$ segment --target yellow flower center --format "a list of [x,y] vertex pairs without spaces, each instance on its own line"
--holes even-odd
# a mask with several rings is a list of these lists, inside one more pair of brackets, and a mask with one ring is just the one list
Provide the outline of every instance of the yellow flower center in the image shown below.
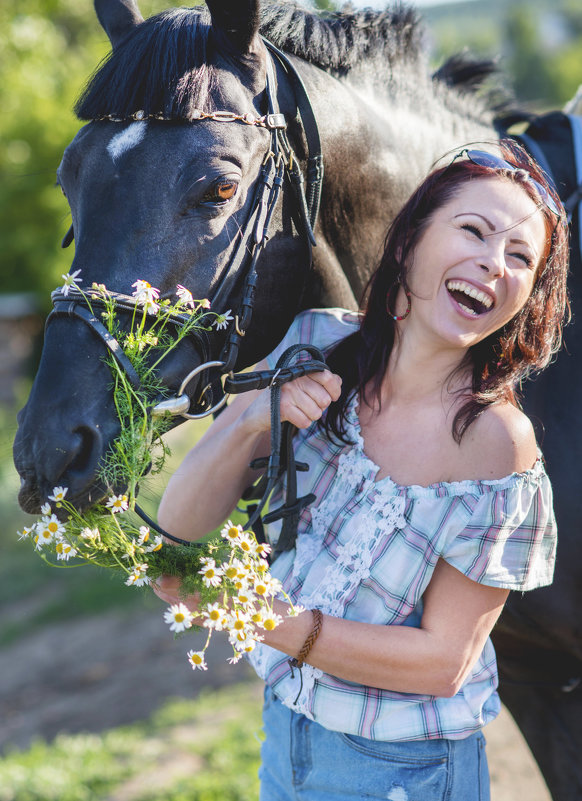
[[59,527],[57,523],[55,521],[51,521],[48,525],[47,527],[49,531],[53,534],[57,532]]
[[182,613],[180,612],[175,614],[175,621],[179,623],[183,622],[185,619],[185,615]]
[[220,619],[220,611],[215,609],[210,612],[209,617],[211,620],[215,621]]
[[195,653],[196,654],[192,654],[191,659],[192,662],[197,665],[202,664],[202,659],[200,655]]
[[238,528],[233,526],[228,529],[227,534],[228,538],[232,539],[236,539],[240,533]]
[[237,575],[237,568],[233,566],[231,566],[226,569],[225,574],[227,578],[232,579],[236,577]]
[[215,573],[214,569],[210,568],[206,570],[205,574],[204,574],[206,578],[210,578],[214,577]]
[[233,627],[234,629],[239,631],[244,629],[244,625],[245,625],[243,621],[239,619],[237,619],[234,623]]
[[243,540],[240,544],[240,549],[244,551],[249,552],[251,549],[250,543],[249,543],[245,540]]
[[275,620],[272,618],[267,618],[264,622],[264,626],[265,630],[270,631],[272,631],[276,626]]
[[257,584],[256,586],[255,584],[255,589],[256,593],[260,595],[264,595],[267,591],[267,589],[266,585],[262,584]]

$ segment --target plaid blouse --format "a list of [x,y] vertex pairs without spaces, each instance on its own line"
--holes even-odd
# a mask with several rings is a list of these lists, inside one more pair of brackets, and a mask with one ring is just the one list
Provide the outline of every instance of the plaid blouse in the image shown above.
[[[551,583],[555,559],[556,533],[551,486],[540,457],[532,469],[497,480],[441,482],[426,487],[398,485],[388,477],[374,481],[378,468],[364,453],[355,394],[348,406],[348,435],[354,446],[333,444],[315,424],[295,435],[296,460],[308,463],[310,471],[298,474],[298,497],[313,491],[317,498],[301,516],[295,549],[281,554],[272,567],[272,574],[280,579],[293,602],[341,618],[385,625],[420,626],[423,594],[440,557],[477,583],[514,590],[528,590]],[[499,711],[496,659],[490,639],[463,686],[453,698],[389,691],[342,680],[306,664],[292,676],[285,654],[260,643],[248,657],[258,673],[288,707],[333,730],[379,740],[407,740],[466,737],[494,719]],[[357,329],[360,315],[342,310],[319,310],[301,313],[268,361],[272,368],[280,354],[293,343],[312,343],[325,350]],[[275,542],[281,522],[269,526],[269,537]],[[282,499],[280,487],[271,501],[275,509]]]

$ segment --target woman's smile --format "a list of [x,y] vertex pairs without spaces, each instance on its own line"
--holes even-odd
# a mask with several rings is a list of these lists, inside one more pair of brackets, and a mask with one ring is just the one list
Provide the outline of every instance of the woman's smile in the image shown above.
[[492,292],[482,287],[476,286],[475,283],[461,279],[450,279],[445,282],[446,288],[453,301],[462,313],[471,316],[478,316],[489,313],[494,307],[495,303],[495,298]]
[[543,218],[535,203],[520,186],[502,180],[484,178],[475,180],[462,187],[450,201],[435,212],[415,248],[408,278],[411,295],[411,314],[402,327],[402,333],[422,327],[429,330],[431,345],[440,340],[457,347],[467,348],[502,327],[520,311],[532,291],[538,263],[545,246],[546,233]]

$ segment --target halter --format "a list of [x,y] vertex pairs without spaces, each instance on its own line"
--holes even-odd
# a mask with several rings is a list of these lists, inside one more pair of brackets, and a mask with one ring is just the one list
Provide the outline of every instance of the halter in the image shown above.
[[[288,470],[287,503],[268,516],[269,521],[282,517],[285,521],[276,552],[292,547],[294,540],[293,532],[301,509],[313,500],[311,496],[296,499],[296,470],[305,468],[295,464],[291,445],[292,429],[287,423],[285,434],[280,424],[279,388],[284,383],[305,374],[326,369],[320,352],[310,346],[296,346],[283,355],[275,370],[233,375],[241,343],[251,322],[258,279],[257,265],[260,254],[268,239],[269,226],[286,176],[293,188],[311,260],[311,248],[316,244],[313,230],[317,221],[323,176],[323,162],[319,133],[310,100],[302,80],[286,55],[265,39],[267,51],[266,91],[269,112],[261,117],[248,113],[240,115],[227,111],[204,112],[195,108],[189,117],[193,121],[213,120],[218,122],[245,124],[270,130],[270,141],[256,183],[251,210],[231,258],[219,277],[211,303],[213,311],[225,307],[226,300],[235,284],[244,276],[241,300],[219,359],[211,361],[209,337],[207,331],[189,331],[204,361],[185,376],[176,396],[159,402],[152,410],[153,415],[169,414],[190,419],[199,419],[218,412],[228,399],[227,394],[272,387],[271,455],[268,460],[255,460],[252,467],[268,467],[264,478],[244,499],[262,498],[252,511],[248,526],[260,522],[260,514],[277,479]],[[140,379],[118,342],[93,313],[92,306],[105,304],[103,296],[92,290],[72,286],[52,292],[53,309],[47,317],[46,326],[57,317],[67,316],[82,320],[109,350],[135,390],[140,387]],[[307,194],[299,163],[287,138],[287,122],[278,107],[275,59],[291,83],[307,144]],[[190,411],[192,401],[185,391],[192,378],[216,370],[219,376],[205,384],[197,401],[203,408],[198,411]],[[133,312],[138,304],[135,297],[108,291],[108,299],[114,301],[115,308]],[[150,115],[138,111],[123,120],[107,114],[95,121],[158,120],[170,119],[158,114]],[[154,529],[175,542],[192,545],[162,530],[137,506],[136,511]],[[288,363],[300,350],[307,350],[314,359],[292,366]],[[225,380],[218,402],[212,403],[212,386],[224,376]],[[183,325],[189,317],[177,314],[168,318],[177,326]],[[72,227],[62,242],[66,247],[73,239]],[[282,441],[285,465],[281,463]]]

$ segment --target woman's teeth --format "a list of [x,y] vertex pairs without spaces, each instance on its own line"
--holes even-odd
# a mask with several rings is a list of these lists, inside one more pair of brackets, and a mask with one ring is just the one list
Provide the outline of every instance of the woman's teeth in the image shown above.
[[490,310],[493,305],[493,300],[490,295],[461,280],[449,280],[446,285],[447,289],[453,296],[462,310],[475,316],[478,316]]

